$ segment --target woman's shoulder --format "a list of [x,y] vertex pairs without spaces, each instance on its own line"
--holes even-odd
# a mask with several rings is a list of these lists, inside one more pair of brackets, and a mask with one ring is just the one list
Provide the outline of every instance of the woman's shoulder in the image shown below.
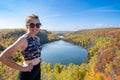
[[25,42],[26,42],[27,35],[25,34],[21,36],[20,36],[17,41],[22,42],[20,43]]
[[29,36],[27,34],[23,34],[20,38],[27,38]]

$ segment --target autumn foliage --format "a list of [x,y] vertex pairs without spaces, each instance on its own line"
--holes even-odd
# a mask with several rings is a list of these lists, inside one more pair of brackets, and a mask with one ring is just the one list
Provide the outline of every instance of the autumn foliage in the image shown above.
[[[42,75],[42,80],[120,80],[120,35],[120,28],[105,28],[103,29],[97,29],[85,30],[81,30],[69,33],[64,34],[64,40],[81,46],[87,49],[88,53],[88,60],[80,65],[70,64],[68,65],[56,64],[53,66],[49,63],[44,63],[44,61],[41,65]],[[19,72],[8,67],[1,63],[0,64],[0,80],[17,80],[18,73]],[[1,51],[5,49],[8,45],[12,44],[18,37],[10,37],[15,35],[13,33],[12,35],[8,35],[6,31],[6,34],[0,33],[0,49]],[[47,39],[46,42],[49,40],[54,40],[58,39],[55,34],[50,34],[49,32],[45,31],[42,32],[48,32],[46,33],[42,33],[46,35],[41,38]],[[21,53],[16,53],[18,54],[14,56],[13,59],[20,64],[22,63],[22,59],[23,59],[20,54]],[[19,32],[19,30],[17,31],[15,31],[15,33]],[[42,34],[37,34],[40,35]],[[14,33],[14,31],[12,32]],[[19,35],[20,37],[20,34]]]

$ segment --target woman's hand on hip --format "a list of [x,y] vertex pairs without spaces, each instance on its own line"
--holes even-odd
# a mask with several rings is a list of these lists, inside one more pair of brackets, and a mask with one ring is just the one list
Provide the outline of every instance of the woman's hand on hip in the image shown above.
[[33,65],[31,64],[24,66],[23,67],[21,71],[26,72],[31,72],[33,68]]

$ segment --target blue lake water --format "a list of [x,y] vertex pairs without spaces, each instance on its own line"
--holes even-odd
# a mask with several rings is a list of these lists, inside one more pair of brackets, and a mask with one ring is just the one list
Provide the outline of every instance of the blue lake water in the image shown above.
[[87,50],[80,46],[75,45],[71,43],[63,41],[64,40],[58,40],[60,41],[55,41],[50,43],[44,44],[42,48],[41,57],[43,62],[50,63],[53,65],[57,63],[58,63],[62,64],[67,65],[71,63],[80,65],[82,63],[86,60],[88,55]]

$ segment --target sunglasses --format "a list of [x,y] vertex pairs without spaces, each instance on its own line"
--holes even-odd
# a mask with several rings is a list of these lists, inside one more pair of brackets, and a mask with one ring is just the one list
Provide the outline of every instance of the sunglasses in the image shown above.
[[31,28],[35,28],[36,25],[36,28],[40,28],[41,24],[42,23],[35,23],[37,24],[31,23],[30,23],[29,27]]

